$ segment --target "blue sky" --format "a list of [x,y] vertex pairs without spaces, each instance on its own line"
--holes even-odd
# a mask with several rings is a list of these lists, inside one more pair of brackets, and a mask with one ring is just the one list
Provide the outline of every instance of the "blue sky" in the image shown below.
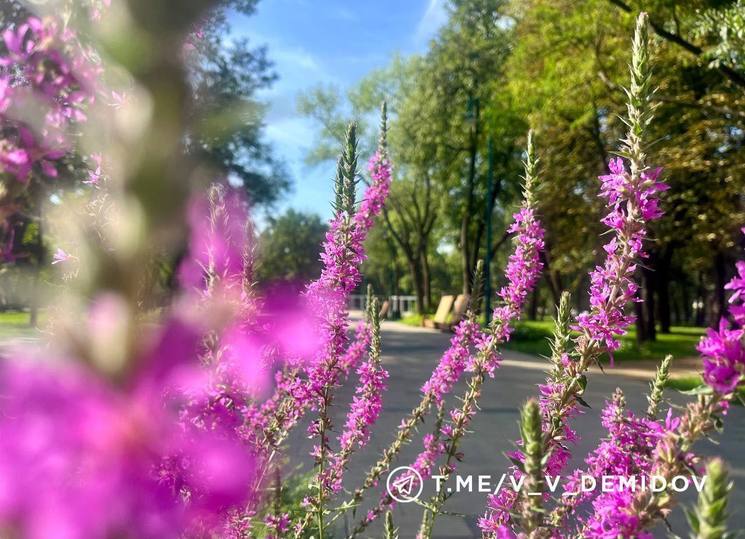
[[257,13],[251,17],[236,16],[232,22],[234,34],[248,37],[254,45],[266,44],[279,79],[270,90],[262,92],[261,97],[269,106],[266,122],[266,137],[273,145],[278,156],[286,162],[293,184],[292,193],[278,205],[280,212],[289,207],[319,213],[325,218],[329,218],[334,163],[309,167],[302,160],[317,133],[313,122],[297,114],[296,101],[299,93],[319,84],[332,84],[344,91],[355,84],[371,70],[386,66],[396,52],[406,55],[425,51],[430,38],[446,20],[445,0],[260,0]]

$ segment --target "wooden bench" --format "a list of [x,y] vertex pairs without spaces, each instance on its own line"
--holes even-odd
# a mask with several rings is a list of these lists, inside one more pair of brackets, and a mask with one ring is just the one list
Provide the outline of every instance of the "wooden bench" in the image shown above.
[[424,322],[425,327],[436,328],[441,329],[449,327],[449,316],[456,298],[451,295],[444,295],[440,300],[437,310],[433,319],[426,319]]

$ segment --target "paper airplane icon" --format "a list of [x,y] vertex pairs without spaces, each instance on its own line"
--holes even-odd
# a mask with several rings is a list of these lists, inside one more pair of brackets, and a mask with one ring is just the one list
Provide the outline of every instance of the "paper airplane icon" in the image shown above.
[[414,486],[415,476],[411,475],[407,475],[403,477],[394,481],[393,484],[394,487],[400,495],[410,497],[414,490]]
[[417,470],[411,467],[405,466],[401,466],[392,471],[389,475],[387,479],[386,485],[388,493],[395,501],[402,503],[409,503],[418,499],[422,492],[423,488],[423,481],[421,476]]

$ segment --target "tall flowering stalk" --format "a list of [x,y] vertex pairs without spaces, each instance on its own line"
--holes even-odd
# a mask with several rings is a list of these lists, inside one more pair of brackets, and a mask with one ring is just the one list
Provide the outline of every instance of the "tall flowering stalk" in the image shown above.
[[[624,120],[628,128],[619,153],[622,157],[610,159],[610,174],[602,176],[600,195],[606,199],[610,212],[601,220],[613,233],[611,240],[604,245],[605,262],[590,273],[590,311],[579,314],[573,328],[580,333],[574,340],[574,351],[562,358],[564,368],[562,374],[540,388],[547,398],[544,416],[548,460],[546,468],[557,474],[569,458],[563,442],[568,432],[565,421],[583,403],[581,396],[586,385],[585,371],[606,352],[613,358],[613,353],[620,345],[619,339],[633,322],[633,316],[625,313],[627,305],[636,298],[638,287],[633,278],[639,260],[647,256],[642,246],[647,234],[646,224],[662,216],[657,196],[668,187],[658,180],[662,169],[652,169],[647,166],[643,135],[646,127],[652,119],[653,105],[648,46],[648,17],[644,12],[638,16],[632,45],[631,82],[627,92],[627,116]],[[516,499],[515,493],[505,490],[499,495],[490,497],[488,513],[479,522],[485,533],[495,535],[510,518],[510,511]],[[629,167],[627,171],[622,158],[628,159]]]
[[368,303],[368,318],[371,329],[371,340],[368,361],[361,364],[357,371],[359,382],[344,425],[343,431],[339,437],[339,451],[330,456],[330,466],[322,480],[330,492],[337,493],[341,490],[343,473],[352,453],[364,447],[370,439],[370,428],[377,420],[382,409],[382,395],[385,390],[388,373],[381,365],[381,350],[379,304],[378,299],[374,298]]
[[636,297],[638,286],[633,279],[638,260],[647,257],[642,244],[647,234],[646,223],[662,217],[657,195],[669,187],[658,180],[662,169],[647,167],[643,137],[645,129],[652,119],[653,108],[651,104],[653,93],[649,64],[647,15],[643,13],[638,17],[632,46],[631,83],[627,93],[627,116],[625,120],[628,130],[619,154],[629,161],[628,173],[621,158],[610,159],[610,175],[601,176],[601,196],[607,199],[611,212],[602,220],[615,234],[603,248],[607,255],[604,265],[591,272],[590,311],[578,316],[576,327],[581,333],[577,341],[577,352],[580,357],[580,365],[594,359],[605,350],[610,354],[620,346],[618,337],[624,335],[634,318],[624,312],[627,304]]
[[733,484],[729,482],[726,467],[720,458],[714,458],[706,465],[706,483],[698,498],[698,502],[695,508],[687,513],[692,532],[692,537],[696,539],[724,539],[731,536],[726,530],[728,496]]
[[311,406],[321,406],[323,387],[336,385],[340,376],[346,375],[362,358],[366,349],[362,341],[370,342],[369,328],[363,325],[357,327],[357,337],[348,348],[348,320],[346,305],[349,294],[357,287],[361,278],[359,267],[365,257],[362,245],[387,199],[392,178],[392,168],[387,152],[387,108],[384,102],[381,108],[380,138],[377,151],[367,163],[372,182],[367,188],[359,205],[355,204],[355,188],[357,180],[356,129],[350,126],[343,154],[337,163],[335,212],[322,249],[323,269],[320,278],[309,285],[305,294],[311,311],[315,312],[321,325],[323,349],[313,363],[303,370],[312,384],[303,384],[298,380],[299,369],[292,369],[279,376],[276,393],[271,400],[273,404],[263,407],[261,414],[263,428],[272,444],[278,445]]
[[[429,399],[435,400],[440,388],[451,389],[455,381],[449,373],[467,371],[473,373],[468,383],[468,388],[461,398],[462,406],[449,412],[449,420],[442,426],[443,439],[432,436],[425,437],[425,448],[411,466],[424,478],[430,477],[439,458],[445,454],[446,461],[440,468],[440,474],[446,478],[454,471],[454,460],[460,456],[458,447],[476,411],[481,392],[481,387],[487,375],[492,377],[500,361],[498,346],[509,340],[515,322],[519,317],[527,297],[539,279],[541,270],[540,253],[544,246],[542,226],[535,215],[536,166],[537,162],[532,141],[532,134],[529,133],[524,183],[523,203],[509,229],[514,235],[515,248],[509,259],[505,272],[508,283],[497,292],[501,301],[494,310],[492,320],[486,331],[475,331],[470,344],[474,350],[460,355],[445,354],[442,359],[448,361],[445,367],[438,366],[429,382],[423,388],[431,393],[425,393],[424,403]],[[353,531],[353,535],[359,534],[392,503],[391,495],[385,494],[376,507],[370,511]],[[442,493],[429,504],[432,508],[427,527],[430,531],[444,498]],[[387,469],[392,459],[382,458],[366,479],[366,486],[372,473]],[[457,361],[456,365],[449,364],[453,359]],[[401,432],[394,443],[399,443]],[[439,379],[442,383],[431,383]]]
[[[380,478],[389,468],[405,444],[409,442],[417,425],[421,422],[430,410],[433,403],[441,404],[445,396],[450,392],[465,370],[468,359],[471,355],[476,337],[481,331],[476,318],[475,310],[470,308],[463,320],[457,324],[449,345],[429,379],[422,387],[423,396],[418,405],[401,421],[395,438],[391,444],[384,449],[381,456],[374,466],[368,471],[362,485],[355,490],[351,500],[340,507],[340,511],[350,507],[355,508],[363,499],[366,492],[371,488],[377,485]],[[424,440],[425,450],[418,460],[422,462],[429,462],[428,454],[438,454],[443,451],[434,449],[442,444],[436,436],[429,435]]]
[[[348,320],[346,305],[348,296],[360,283],[359,266],[364,259],[362,243],[387,197],[391,179],[391,167],[387,155],[386,139],[387,123],[386,104],[381,109],[381,131],[378,150],[371,158],[368,167],[372,181],[358,209],[355,200],[355,190],[358,176],[356,128],[353,123],[348,130],[344,150],[337,167],[336,216],[332,221],[321,256],[324,266],[321,277],[309,286],[306,295],[313,310],[318,311],[322,326],[322,349],[316,360],[307,371],[309,383],[309,405],[320,413],[309,429],[309,435],[319,439],[312,453],[317,464],[316,494],[310,501],[309,515],[314,513],[321,538],[324,533],[325,501],[340,484],[341,478],[335,474],[342,471],[346,457],[337,463],[335,471],[330,472],[325,468],[332,452],[327,434],[331,427],[329,412],[335,390],[342,376],[348,371],[361,349],[354,346],[346,352]],[[306,518],[300,526],[301,531],[309,523]],[[347,444],[352,438],[343,437],[342,442]],[[304,403],[296,403],[301,409]]]
[[[702,356],[705,388],[697,397],[696,402],[688,404],[680,415],[663,433],[650,453],[650,461],[646,473],[651,476],[659,476],[670,482],[675,476],[694,469],[700,458],[691,451],[696,442],[719,428],[745,371],[745,329],[740,314],[745,303],[745,281],[743,275],[745,264],[738,262],[738,275],[726,287],[732,291],[730,313],[733,320],[732,324],[723,319],[718,330],[709,329],[697,348]],[[670,512],[678,500],[669,488],[664,492],[655,494],[645,491],[638,492],[623,503],[608,507],[605,520],[613,522],[633,515],[634,531],[642,534]]]
[[308,371],[312,407],[318,411],[318,416],[309,429],[309,435],[319,440],[312,453],[316,461],[317,475],[315,487],[317,493],[313,500],[312,512],[316,515],[319,537],[323,539],[325,510],[324,505],[328,492],[323,480],[326,474],[327,454],[331,451],[327,434],[331,427],[329,412],[339,373],[338,362],[342,355],[347,337],[347,320],[346,297],[357,285],[360,279],[358,266],[362,261],[361,236],[354,227],[355,193],[357,178],[357,150],[356,127],[353,123],[348,130],[343,154],[340,160],[337,187],[337,214],[330,227],[321,257],[324,264],[321,277],[309,287],[308,294],[311,304],[320,314],[323,345],[320,354]]
[[[487,375],[492,377],[499,364],[500,358],[497,347],[510,339],[516,321],[520,315],[528,296],[539,280],[543,266],[540,260],[540,254],[544,247],[544,229],[535,214],[537,181],[537,160],[532,139],[532,133],[528,133],[527,158],[526,157],[522,208],[513,216],[515,220],[509,231],[515,233],[515,250],[509,259],[505,272],[507,283],[498,293],[500,301],[494,310],[488,333],[478,341],[476,354],[468,364],[468,370],[473,373],[468,383],[468,387],[461,400],[461,407],[450,412],[450,421],[442,428],[447,438],[445,450],[446,460],[438,469],[446,482],[455,469],[455,461],[460,459],[459,444],[467,432],[471,421],[477,410],[483,383]],[[445,499],[445,493],[443,489],[430,502],[428,525],[419,534],[426,538],[430,537],[436,518]]]

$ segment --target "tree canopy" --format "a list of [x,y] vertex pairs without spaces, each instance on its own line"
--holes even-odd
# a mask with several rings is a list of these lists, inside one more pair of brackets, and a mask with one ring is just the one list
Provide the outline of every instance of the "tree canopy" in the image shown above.
[[[388,67],[372,72],[344,96],[332,88],[318,88],[301,97],[300,111],[318,121],[321,142],[307,154],[311,163],[325,159],[349,115],[363,123],[380,100],[387,99],[391,105],[390,151],[396,175],[389,208],[384,217],[387,233],[372,241],[385,241],[391,266],[408,268],[409,277],[398,282],[419,297],[423,311],[432,307],[432,294],[468,290],[475,263],[495,252],[494,261],[501,262],[499,247],[505,242],[505,222],[512,210],[519,185],[521,150],[528,127],[534,128],[540,161],[541,213],[547,225],[546,278],[536,304],[557,303],[560,289],[579,285],[601,254],[597,175],[603,174],[625,127],[620,119],[624,111],[628,40],[637,12],[648,11],[653,35],[656,106],[650,162],[662,166],[669,186],[665,218],[654,226],[650,256],[641,271],[644,304],[637,310],[641,338],[654,338],[657,327],[668,332],[672,323],[715,321],[724,309],[723,289],[745,219],[742,196],[745,185],[743,141],[745,116],[744,9],[742,1],[710,0],[636,2],[616,0],[450,0],[448,21],[433,37],[425,54],[393,57]],[[429,258],[438,257],[450,279],[440,279],[433,293]],[[486,215],[493,213],[492,244],[486,249]],[[492,182],[489,186],[489,140],[492,147]],[[574,298],[579,308],[586,307],[586,298]]]

